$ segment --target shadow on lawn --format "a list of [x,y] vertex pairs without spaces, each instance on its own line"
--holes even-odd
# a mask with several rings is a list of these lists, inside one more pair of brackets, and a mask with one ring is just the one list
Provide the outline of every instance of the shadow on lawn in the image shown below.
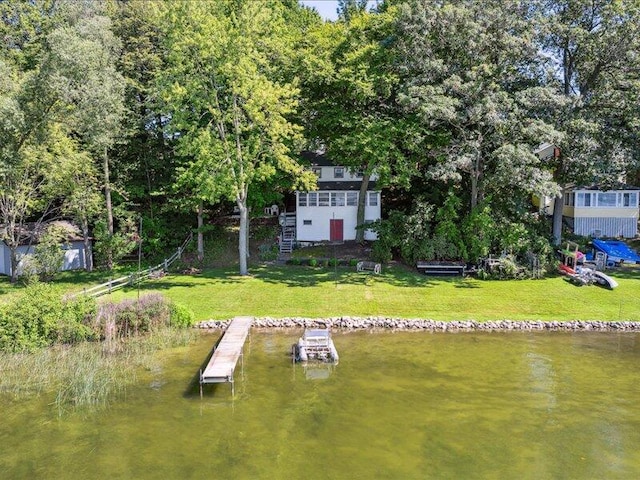
[[372,285],[376,283],[381,283],[399,287],[433,287],[438,282],[414,272],[404,271],[398,268],[391,267],[384,269],[382,274],[378,275],[356,272],[355,268],[345,267],[332,268],[296,266],[267,266],[254,269],[253,273],[255,277],[268,283],[283,284],[292,287],[314,286],[322,284],[333,283],[337,285]]

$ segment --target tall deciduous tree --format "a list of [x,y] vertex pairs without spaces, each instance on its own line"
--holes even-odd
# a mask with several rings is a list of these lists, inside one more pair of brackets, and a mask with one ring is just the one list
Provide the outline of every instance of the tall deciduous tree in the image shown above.
[[479,2],[462,0],[439,1],[415,0],[402,6],[398,25],[399,47],[401,57],[400,68],[404,71],[403,98],[407,110],[418,115],[420,122],[428,128],[447,132],[448,141],[444,147],[428,150],[431,178],[439,180],[464,181],[468,186],[471,210],[478,205],[488,191],[506,189],[512,192],[523,191],[527,193],[553,191],[554,186],[549,172],[532,151],[540,141],[556,139],[560,135],[551,125],[538,118],[529,108],[539,103],[552,104],[553,92],[540,87],[538,77],[541,73],[539,52],[533,40],[534,27],[531,23],[525,3],[516,0]]
[[[365,219],[365,201],[371,175],[376,172],[381,182],[387,185],[392,182],[406,186],[415,169],[408,167],[405,155],[415,147],[415,139],[421,127],[409,120],[407,115],[401,115],[397,99],[399,79],[395,66],[395,52],[393,48],[394,26],[394,9],[378,14],[366,13],[360,9],[353,9],[348,20],[325,24],[315,29],[312,35],[317,41],[308,49],[309,71],[303,84],[305,95],[308,99],[306,106],[308,113],[308,133],[316,143],[326,147],[328,155],[337,162],[363,174],[360,190],[356,225],[363,226]],[[364,228],[358,228],[356,240],[362,242],[364,238]]]
[[[640,74],[640,4],[635,0],[622,0],[613,2],[605,0],[542,0],[534,3],[537,14],[536,21],[539,26],[539,45],[547,52],[552,71],[557,73],[554,83],[564,100],[552,111],[553,119],[566,134],[559,144],[562,153],[554,159],[553,170],[555,180],[562,188],[571,183],[598,184],[605,187],[619,181],[640,158],[637,130],[640,123]],[[560,244],[561,238],[563,196],[560,190],[554,201],[553,233],[555,242]]]
[[113,210],[111,197],[112,189],[110,177],[109,149],[113,147],[121,132],[120,126],[124,115],[124,81],[122,76],[116,69],[116,61],[119,54],[120,46],[118,39],[112,34],[110,18],[100,14],[97,6],[90,2],[77,11],[77,19],[71,19],[70,23],[53,31],[48,37],[53,87],[64,102],[70,107],[66,113],[66,122],[71,130],[80,135],[86,147],[96,159],[101,159],[103,174],[103,185],[109,234],[113,234]]
[[179,149],[181,154],[194,159],[194,165],[204,165],[212,180],[211,199],[219,193],[235,202],[240,212],[239,258],[241,276],[248,274],[248,196],[251,184],[259,180],[271,177],[279,170],[297,173],[299,179],[309,178],[289,153],[291,143],[299,134],[299,129],[287,119],[297,106],[297,88],[285,81],[279,68],[288,50],[282,13],[282,3],[277,1],[211,1],[172,3],[165,13],[167,50],[171,52],[163,81],[166,101],[172,106],[171,117],[172,126],[180,135]]

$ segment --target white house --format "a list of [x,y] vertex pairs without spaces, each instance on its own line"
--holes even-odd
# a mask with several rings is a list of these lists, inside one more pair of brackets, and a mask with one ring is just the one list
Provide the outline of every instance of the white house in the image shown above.
[[[350,172],[348,168],[334,163],[323,154],[311,152],[302,152],[302,157],[317,176],[318,191],[295,192],[295,239],[297,243],[328,241],[335,241],[356,240],[357,211],[359,192],[362,181],[362,174],[358,172]],[[369,182],[365,200],[365,223],[370,223],[381,218],[381,198],[380,191],[376,189],[376,176],[372,175]],[[373,240],[377,238],[375,233],[369,230],[365,230],[365,240]]]
[[[64,252],[64,257],[61,262],[60,270],[72,270],[85,268],[86,262],[86,255],[92,255],[91,251],[85,252],[83,240],[79,233],[78,228],[68,222],[59,221],[57,222],[52,222],[65,228],[68,233],[66,241],[61,247]],[[10,250],[4,241],[0,241],[0,273],[8,276],[12,275]],[[21,259],[32,254],[37,243],[37,239],[29,241],[27,240],[24,245],[20,245],[17,250],[18,258]],[[22,262],[18,261],[18,272],[20,272]]]

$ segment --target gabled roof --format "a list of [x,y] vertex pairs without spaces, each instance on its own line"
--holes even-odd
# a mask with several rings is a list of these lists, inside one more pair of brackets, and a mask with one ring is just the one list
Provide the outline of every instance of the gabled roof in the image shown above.
[[[65,230],[66,234],[66,242],[82,241],[83,237],[78,226],[68,221],[62,220],[38,223],[31,223],[24,225],[21,232],[22,240],[21,245],[37,244],[40,238],[49,226],[56,226]],[[6,226],[4,225],[0,225],[0,231],[6,231]]]
[[569,189],[573,191],[580,190],[600,191],[605,192],[626,190],[640,190],[640,187],[623,184],[618,184],[618,185],[605,188],[597,185],[583,186],[573,186]]
[[327,157],[325,153],[317,152],[306,151],[302,151],[300,154],[301,158],[307,163],[308,163],[312,166],[334,166],[335,164]]
[[[363,181],[320,181],[317,183],[319,191],[359,191]],[[369,181],[367,191],[372,191],[376,190],[376,181]]]

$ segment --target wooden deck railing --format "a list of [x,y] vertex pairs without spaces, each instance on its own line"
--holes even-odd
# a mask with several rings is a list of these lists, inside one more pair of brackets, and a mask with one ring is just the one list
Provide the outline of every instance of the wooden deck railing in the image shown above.
[[173,255],[165,259],[159,264],[148,268],[142,271],[136,272],[104,283],[71,295],[72,297],[81,295],[85,295],[93,297],[98,297],[102,295],[110,293],[126,286],[131,286],[150,278],[157,278],[166,272],[171,264],[180,259],[185,249],[191,241],[194,233],[190,233],[189,235]]

